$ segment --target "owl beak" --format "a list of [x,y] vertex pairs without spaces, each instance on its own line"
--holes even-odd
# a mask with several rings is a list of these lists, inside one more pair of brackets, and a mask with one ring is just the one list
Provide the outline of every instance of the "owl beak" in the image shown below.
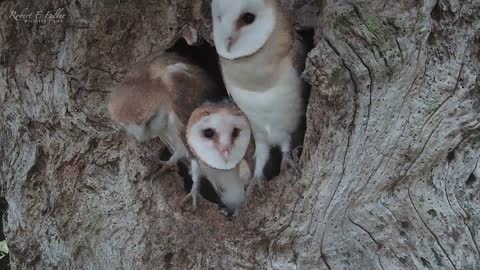
[[236,33],[233,34],[233,35],[227,38],[227,50],[229,53],[232,47],[236,42],[238,38],[238,34]]
[[229,37],[227,41],[227,50],[229,53],[233,44],[233,41],[231,37]]
[[222,158],[223,158],[225,162],[227,162],[231,153],[231,149],[228,147],[229,148],[224,148],[221,152]]

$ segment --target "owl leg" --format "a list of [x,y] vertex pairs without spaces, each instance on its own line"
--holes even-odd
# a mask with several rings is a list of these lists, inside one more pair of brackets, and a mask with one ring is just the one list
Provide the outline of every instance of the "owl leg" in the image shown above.
[[172,171],[176,169],[176,162],[170,162],[170,160],[166,161],[160,161],[161,165],[162,163],[162,168],[160,169],[159,174],[164,174],[168,172]]
[[286,169],[290,168],[294,169],[297,174],[299,173],[299,169],[297,164],[294,162],[292,154],[290,139],[290,135],[286,141],[282,143],[281,148],[282,153],[281,170],[282,171],[286,170]]
[[196,209],[198,205],[198,201],[200,185],[200,168],[198,162],[194,160],[192,160],[191,164],[192,176],[192,180],[193,182],[191,191],[192,197],[192,203],[193,209]]
[[172,170],[176,169],[176,165],[179,160],[185,157],[186,157],[186,151],[184,146],[182,145],[177,145],[174,152],[170,158],[170,159],[166,161],[162,161],[161,159],[160,163],[162,164],[162,167],[159,173],[163,174],[171,170]]
[[264,143],[260,143],[259,141],[256,141],[255,146],[255,168],[253,176],[252,181],[249,182],[246,192],[246,197],[250,197],[253,192],[255,186],[261,192],[259,193],[264,193],[265,189],[263,184],[265,179],[263,172],[265,166],[267,162],[269,157],[270,149],[269,145]]
[[201,174],[199,165],[197,161],[192,159],[191,164],[191,174],[193,183],[192,186],[190,193],[186,195],[184,199],[182,200],[181,205],[183,205],[191,196],[192,200],[192,207],[194,211],[198,206],[198,202],[200,186],[200,178]]
[[257,180],[261,180],[265,178],[263,174],[264,168],[268,160],[270,152],[270,148],[268,144],[261,142],[257,141],[255,147],[255,162],[254,179]]

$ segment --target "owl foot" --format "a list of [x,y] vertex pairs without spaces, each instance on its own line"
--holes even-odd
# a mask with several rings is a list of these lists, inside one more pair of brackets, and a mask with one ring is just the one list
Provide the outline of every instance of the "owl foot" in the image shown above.
[[198,207],[198,194],[194,192],[191,192],[185,196],[180,203],[181,208],[185,209],[185,205],[191,198],[192,202],[192,211],[195,211]]
[[175,162],[167,161],[160,161],[160,164],[162,164],[162,168],[160,169],[158,173],[164,175],[162,174],[170,173],[170,172],[175,170],[176,168],[176,164]]
[[232,212],[225,208],[219,208],[220,213],[224,215],[228,221],[233,221],[238,215],[238,209]]
[[292,154],[286,154],[284,153],[282,158],[281,165],[281,172],[282,172],[288,169],[293,169],[295,174],[298,175],[302,174],[299,166],[293,159],[291,155]]
[[266,179],[264,176],[255,176],[249,181],[250,183],[247,188],[246,192],[246,196],[249,197],[253,194],[255,188],[260,194],[264,194],[266,191],[265,185]]

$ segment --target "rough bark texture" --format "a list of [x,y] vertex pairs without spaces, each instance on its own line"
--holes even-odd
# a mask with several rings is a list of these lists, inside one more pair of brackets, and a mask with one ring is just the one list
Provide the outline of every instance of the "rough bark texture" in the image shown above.
[[[180,179],[173,174],[165,176],[151,175],[158,167],[158,156],[162,146],[159,141],[138,145],[116,130],[108,119],[105,108],[106,89],[122,76],[130,65],[154,49],[169,48],[183,35],[191,44],[210,37],[209,1],[68,1],[37,1],[36,5],[23,1],[3,1],[0,5],[0,101],[0,142],[2,191],[9,203],[5,227],[14,267],[20,269],[398,269],[480,269],[480,163],[480,15],[480,2],[475,0],[373,1],[311,0],[283,1],[294,14],[299,28],[315,28],[315,48],[310,52],[304,77],[312,86],[307,115],[307,129],[301,161],[303,174],[299,178],[286,173],[269,182],[265,194],[255,194],[232,223],[227,221],[214,205],[204,202],[196,213],[181,211],[178,206],[185,193]],[[63,7],[67,16],[63,23],[29,24],[8,19],[11,10],[21,11],[25,7],[34,10],[50,10]]]

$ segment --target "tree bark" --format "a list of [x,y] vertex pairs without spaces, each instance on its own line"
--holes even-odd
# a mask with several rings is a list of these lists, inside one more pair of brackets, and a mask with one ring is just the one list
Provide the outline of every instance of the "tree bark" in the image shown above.
[[[185,193],[180,178],[174,174],[162,176],[152,174],[159,166],[158,157],[163,145],[157,140],[140,145],[119,132],[108,118],[105,103],[108,87],[118,81],[132,64],[153,50],[170,48],[182,37],[192,44],[211,40],[210,1],[88,1],[84,0],[31,2],[23,0],[0,2],[0,101],[0,143],[2,192],[9,204],[5,227],[13,268],[22,269],[425,269],[476,269],[480,268],[480,111],[480,2],[475,0],[412,0],[390,1],[297,0],[283,1],[294,17],[298,29],[314,28],[315,48],[309,53],[304,78],[312,87],[307,110],[307,127],[301,159],[302,176],[286,172],[267,183],[267,191],[251,197],[233,222],[226,220],[213,204],[204,202],[196,212],[183,211],[178,206]],[[34,11],[62,10],[67,16],[63,21],[29,23],[10,18],[11,11],[21,12],[25,8]]]

